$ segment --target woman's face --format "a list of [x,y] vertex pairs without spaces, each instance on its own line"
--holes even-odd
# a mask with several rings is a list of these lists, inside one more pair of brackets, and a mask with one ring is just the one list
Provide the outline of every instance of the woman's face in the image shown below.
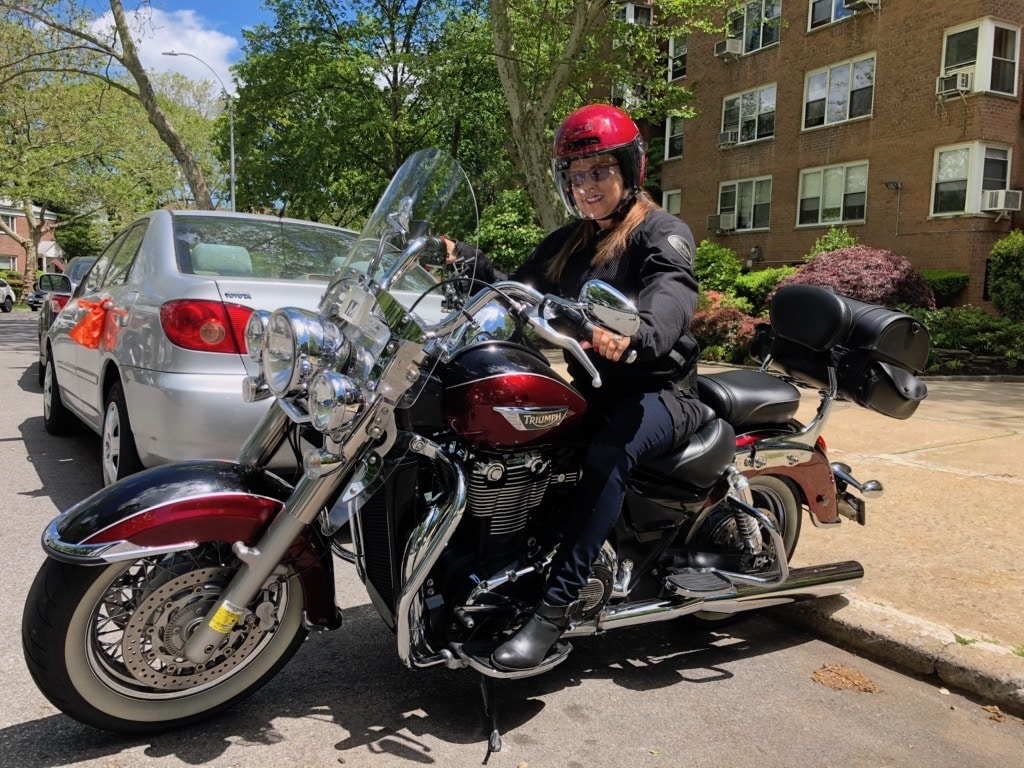
[[619,166],[614,156],[605,154],[589,157],[571,162],[568,175],[575,201],[583,218],[597,219],[600,227],[608,226],[612,222],[603,220],[610,216],[620,204],[625,190]]

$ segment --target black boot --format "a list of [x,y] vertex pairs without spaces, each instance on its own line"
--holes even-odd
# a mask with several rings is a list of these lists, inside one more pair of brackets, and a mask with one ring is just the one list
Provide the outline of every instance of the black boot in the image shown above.
[[539,666],[545,658],[552,646],[556,643],[568,626],[573,605],[563,606],[551,605],[542,600],[538,605],[534,613],[513,636],[496,648],[491,657],[493,665],[500,669],[514,671],[530,669]]

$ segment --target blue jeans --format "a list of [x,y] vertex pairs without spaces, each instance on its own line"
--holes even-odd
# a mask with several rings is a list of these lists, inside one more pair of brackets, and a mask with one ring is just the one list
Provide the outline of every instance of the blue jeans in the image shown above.
[[581,481],[563,533],[563,542],[553,562],[551,575],[545,586],[543,598],[550,605],[567,605],[577,599],[590,574],[591,568],[603,544],[614,528],[624,502],[627,480],[631,470],[645,458],[667,453],[675,443],[675,430],[671,415],[656,391],[626,396],[611,403],[592,403],[591,408],[608,407],[608,412],[595,414],[608,419],[593,436],[584,464]]

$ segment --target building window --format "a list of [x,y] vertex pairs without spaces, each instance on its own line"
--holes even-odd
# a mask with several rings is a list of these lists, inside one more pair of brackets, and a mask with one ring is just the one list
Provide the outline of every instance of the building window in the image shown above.
[[670,82],[685,76],[687,63],[688,40],[686,35],[674,36],[669,39],[668,50],[668,58],[667,77]]
[[736,130],[739,143],[749,142],[774,136],[776,97],[776,86],[773,85],[727,97],[723,102],[722,132]]
[[947,30],[944,37],[944,45],[942,74],[946,75],[961,71],[970,71],[974,73],[974,90],[991,92],[1015,96],[1017,92],[1017,77],[1019,58],[1020,27],[1010,26],[985,19],[971,24]]
[[684,123],[683,118],[669,116],[666,121],[666,129],[665,160],[681,157],[683,154],[683,127]]
[[875,54],[867,57],[843,62],[824,69],[809,73],[806,78],[804,104],[804,129],[835,124],[872,115]]
[[12,271],[16,270],[16,257],[10,256],[0,255],[0,270]]
[[813,29],[830,24],[851,16],[852,12],[846,9],[843,0],[810,0],[809,23],[809,29]]
[[0,214],[0,219],[2,219],[4,224],[12,231],[17,231],[15,215],[5,214]]
[[736,231],[745,230],[768,229],[770,224],[771,193],[772,181],[771,177],[739,180],[719,184],[719,213],[735,213],[735,227]]
[[800,174],[800,193],[798,219],[799,225],[834,224],[844,222],[857,222],[865,220],[868,166],[866,162],[807,169]]
[[780,28],[781,0],[750,0],[743,11],[730,15],[728,37],[742,39],[744,53],[750,53],[779,42]]
[[619,18],[627,23],[648,27],[652,26],[653,16],[653,8],[649,5],[644,5],[628,2],[622,5],[618,11]]
[[663,192],[662,199],[662,207],[668,212],[674,215],[679,216],[681,208],[681,190],[671,190]]
[[1009,187],[1009,170],[1011,162],[1011,150],[1006,147],[976,143],[940,148],[936,150],[933,177],[932,214],[938,216],[981,212],[982,191],[1004,189]]

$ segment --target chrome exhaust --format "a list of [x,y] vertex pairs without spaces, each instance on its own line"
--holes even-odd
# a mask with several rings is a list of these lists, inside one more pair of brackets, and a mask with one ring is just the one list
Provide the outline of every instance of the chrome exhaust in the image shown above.
[[607,608],[592,619],[577,625],[565,633],[566,637],[592,635],[609,630],[664,621],[702,611],[725,614],[731,614],[777,605],[846,593],[862,580],[864,574],[863,567],[853,560],[835,563],[792,569],[786,581],[776,584],[737,584],[735,594],[709,597],[672,597],[626,603]]

